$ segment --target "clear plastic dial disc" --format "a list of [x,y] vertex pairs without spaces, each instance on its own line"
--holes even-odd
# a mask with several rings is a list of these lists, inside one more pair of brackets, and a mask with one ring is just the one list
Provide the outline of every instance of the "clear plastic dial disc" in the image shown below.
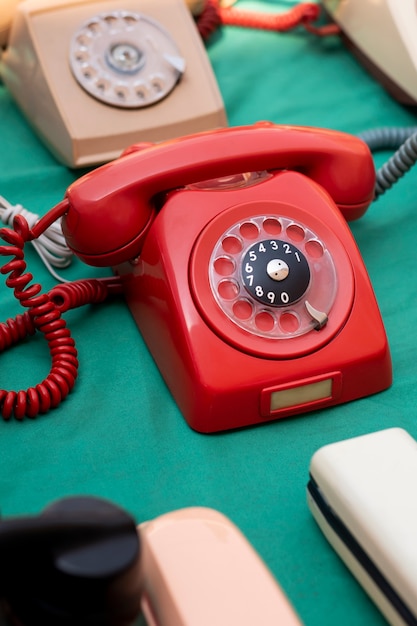
[[213,248],[209,266],[209,280],[214,297],[225,315],[243,329],[258,336],[280,339],[303,335],[326,325],[337,291],[337,275],[332,257],[326,246],[309,227],[286,217],[261,215],[236,223],[224,232]]
[[107,104],[123,108],[138,108],[151,105],[166,97],[175,87],[185,70],[185,61],[170,34],[156,21],[144,15],[127,11],[113,11],[97,15],[82,24],[73,36],[70,46],[69,60],[71,69],[76,80],[90,95]]

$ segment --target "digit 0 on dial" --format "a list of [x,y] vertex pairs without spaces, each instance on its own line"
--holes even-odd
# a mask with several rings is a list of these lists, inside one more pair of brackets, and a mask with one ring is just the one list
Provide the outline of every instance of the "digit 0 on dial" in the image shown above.
[[230,227],[215,244],[209,266],[210,283],[213,294],[222,311],[237,325],[253,334],[270,338],[287,338],[299,336],[321,328],[326,325],[336,296],[337,284],[337,274],[332,256],[324,243],[309,227],[284,216],[261,215],[251,217]]

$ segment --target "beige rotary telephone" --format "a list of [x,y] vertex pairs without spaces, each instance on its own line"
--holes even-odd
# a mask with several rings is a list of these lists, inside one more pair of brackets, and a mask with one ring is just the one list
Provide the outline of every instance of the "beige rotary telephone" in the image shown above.
[[58,160],[71,167],[82,167],[99,164],[116,158],[130,144],[140,142],[158,142],[191,133],[209,130],[227,125],[223,102],[211,65],[191,12],[183,0],[11,0],[0,0],[0,43],[4,49],[0,60],[0,77],[35,130]]

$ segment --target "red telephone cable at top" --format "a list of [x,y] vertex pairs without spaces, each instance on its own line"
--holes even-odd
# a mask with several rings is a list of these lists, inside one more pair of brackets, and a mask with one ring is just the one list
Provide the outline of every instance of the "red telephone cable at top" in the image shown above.
[[301,25],[307,30],[319,36],[326,36],[339,33],[339,27],[333,23],[315,27],[313,23],[320,17],[320,8],[317,4],[309,2],[303,2],[296,5],[284,13],[258,12],[240,9],[233,6],[229,7],[222,7],[220,0],[207,0],[203,11],[197,20],[197,27],[204,41],[220,26],[229,25],[280,32],[289,31]]

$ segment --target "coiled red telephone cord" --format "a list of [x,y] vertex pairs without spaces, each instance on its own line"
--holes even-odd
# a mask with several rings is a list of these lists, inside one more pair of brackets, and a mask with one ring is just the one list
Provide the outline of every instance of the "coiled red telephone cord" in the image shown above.
[[42,382],[26,390],[14,391],[0,390],[0,410],[2,418],[7,421],[13,416],[19,421],[26,417],[32,418],[53,408],[63,401],[72,389],[78,374],[78,365],[77,352],[74,341],[61,314],[67,310],[89,303],[98,303],[106,299],[110,293],[120,293],[121,289],[117,278],[84,280],[57,286],[47,293],[41,293],[42,287],[36,283],[29,285],[34,277],[26,271],[26,263],[24,259],[24,244],[36,237],[24,217],[19,214],[15,219],[13,229],[5,228],[0,229],[0,236],[8,245],[0,247],[0,255],[14,257],[0,268],[1,274],[9,274],[5,284],[14,290],[14,295],[23,307],[27,308],[26,312],[0,324],[0,353],[37,331],[42,333],[47,341],[52,361],[50,372]]

